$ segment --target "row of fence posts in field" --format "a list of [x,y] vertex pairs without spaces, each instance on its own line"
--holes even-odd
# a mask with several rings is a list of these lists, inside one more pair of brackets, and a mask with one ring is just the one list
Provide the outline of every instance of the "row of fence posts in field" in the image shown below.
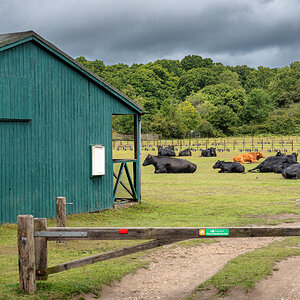
[[[19,215],[17,218],[18,242],[19,274],[19,286],[21,291],[33,294],[36,290],[36,280],[47,280],[49,275],[86,265],[111,259],[158,247],[180,241],[197,238],[236,237],[263,237],[286,236],[300,236],[300,227],[281,228],[279,227],[242,227],[220,228],[186,227],[177,228],[149,227],[114,228],[100,227],[77,227],[79,228],[66,227],[66,197],[59,197],[56,199],[57,209],[57,227],[47,227],[47,218],[35,218],[31,215]],[[69,240],[148,240],[147,242],[113,251],[62,263],[54,266],[48,267],[48,254],[47,241],[55,241],[63,244]]]
[[[274,139],[261,139],[252,137],[251,139],[197,139],[193,138],[185,139],[173,139],[169,140],[163,139],[151,140],[142,140],[142,150],[156,150],[158,146],[166,146],[171,145],[180,149],[187,148],[191,148],[196,151],[206,149],[210,147],[216,147],[220,151],[254,151],[265,150],[269,152],[273,151],[275,152],[279,151],[283,152],[294,151],[300,152],[300,143],[297,136],[295,139],[284,140],[282,139],[278,140]],[[133,145],[132,147],[131,141],[113,140],[113,150],[133,150]]]

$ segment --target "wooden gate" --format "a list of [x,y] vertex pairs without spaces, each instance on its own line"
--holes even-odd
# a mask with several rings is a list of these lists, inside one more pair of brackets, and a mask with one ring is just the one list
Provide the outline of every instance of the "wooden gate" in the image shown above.
[[[279,228],[265,227],[239,227],[217,228],[191,227],[170,228],[164,227],[131,227],[127,228],[103,227],[81,227],[77,228],[65,227],[47,227],[47,222],[45,218],[38,218],[34,219],[32,215],[19,215],[17,219],[18,231],[19,272],[19,282],[20,290],[30,293],[34,293],[36,289],[36,280],[47,280],[49,275],[86,265],[134,253],[183,240],[201,238],[217,238],[258,237],[299,236],[300,236],[300,227]],[[48,267],[47,254],[47,241],[54,241],[83,240],[148,240],[148,242],[114,251],[95,255],[59,264],[54,266]]]

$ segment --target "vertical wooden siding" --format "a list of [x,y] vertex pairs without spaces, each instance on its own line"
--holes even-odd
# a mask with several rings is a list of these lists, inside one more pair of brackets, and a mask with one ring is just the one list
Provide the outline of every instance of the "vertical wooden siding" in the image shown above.
[[[0,160],[1,164],[0,173],[0,223],[15,222],[17,214],[32,214],[36,217],[56,217],[55,196],[66,196],[68,202],[74,202],[73,207],[68,207],[68,211],[73,213],[102,210],[112,207],[113,203],[112,148],[112,114],[133,114],[132,110],[113,96],[106,92],[95,83],[34,43],[30,42],[0,53],[0,80],[9,75],[12,83],[8,90],[3,90],[0,99],[0,107],[10,121],[0,121]],[[101,144],[105,146],[105,152],[106,160],[105,164],[106,174],[103,176],[91,178],[91,166],[90,147],[94,144]],[[1,106],[6,95],[18,95],[13,97],[14,101],[14,107]],[[19,88],[18,80],[13,81],[15,77],[27,79],[27,83],[23,89]],[[27,118],[32,120],[27,122],[15,122],[19,118]]]

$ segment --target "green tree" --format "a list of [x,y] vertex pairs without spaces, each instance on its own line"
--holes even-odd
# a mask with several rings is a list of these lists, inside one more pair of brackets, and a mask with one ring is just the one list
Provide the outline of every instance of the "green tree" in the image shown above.
[[222,72],[219,77],[219,83],[223,83],[228,85],[236,89],[241,88],[241,83],[240,83],[238,74],[229,70],[226,70]]
[[92,68],[92,63],[85,58],[84,56],[79,56],[81,57],[76,57],[78,58],[74,59],[82,65],[91,70]]
[[198,112],[196,108],[188,101],[183,101],[185,102],[180,103],[177,108],[177,112],[180,119],[180,122],[183,129],[184,134],[188,134],[192,131],[196,131],[199,125],[200,117]]
[[168,138],[171,137],[176,137],[178,138],[183,137],[184,133],[181,119],[177,111],[177,105],[171,99],[166,99],[162,104],[159,112],[153,115],[149,128],[150,128],[151,132],[156,133]]
[[[295,91],[297,92],[297,88],[300,82],[300,68],[298,62],[294,62],[296,63],[291,64],[291,67],[285,67],[278,70],[276,75],[270,83],[269,86],[269,90],[271,93],[272,98],[275,102],[278,107],[282,107],[290,104],[294,102]],[[298,96],[296,96],[295,103],[297,100]]]
[[185,56],[181,61],[182,68],[186,71],[190,70],[194,68],[200,68],[204,67],[206,68],[210,68],[214,65],[212,59],[208,58],[203,59],[201,56],[197,55],[187,55],[189,56]]
[[237,73],[239,77],[239,81],[240,81],[243,87],[245,87],[246,82],[250,72],[255,69],[253,68],[251,68],[246,65],[238,66],[240,65],[233,67],[228,67],[228,69],[232,71]]
[[211,100],[211,96],[202,92],[203,91],[196,92],[198,93],[193,92],[188,96],[187,96],[186,100],[190,102],[193,106],[197,107],[197,106],[202,104],[207,101],[209,101]]
[[217,80],[215,74],[211,69],[202,67],[203,68],[192,69],[183,74],[180,78],[178,83],[179,95],[180,95],[182,99],[184,99],[193,92],[197,92],[198,91],[206,86],[215,84]]
[[216,106],[210,101],[204,101],[204,102],[197,105],[196,107],[199,114],[203,119],[209,120],[210,116],[217,110],[217,106]]
[[218,105],[213,113],[210,115],[208,120],[216,129],[220,130],[226,135],[230,135],[232,132],[231,127],[237,126],[238,122],[238,117],[236,113],[229,107],[225,105]]
[[158,60],[154,62],[154,66],[157,65],[158,65],[167,70],[170,75],[173,76],[179,77],[182,75],[183,71],[182,66],[179,60],[173,60],[161,59],[163,60]]
[[199,124],[197,131],[198,135],[199,133],[201,137],[212,137],[216,136],[216,133],[214,129],[212,124],[208,121],[204,119],[200,119]]
[[300,103],[296,103],[284,108],[280,108],[275,110],[270,113],[268,118],[264,124],[268,132],[277,135],[300,135],[300,126],[299,122],[300,118]]
[[88,61],[85,57],[81,56],[77,58],[76,57],[76,62],[77,61],[84,66],[99,76],[101,76],[101,74],[105,68],[105,65],[102,60]]
[[264,122],[267,118],[269,114],[269,112],[271,108],[271,100],[269,94],[265,91],[261,89],[253,89],[248,96],[244,106],[243,107],[243,111],[241,112],[241,116],[244,122],[247,123],[251,123],[255,124]]
[[277,70],[278,69],[272,69],[260,66],[259,65],[258,69],[254,69],[249,72],[248,74],[244,85],[247,92],[249,92],[253,89],[255,88],[264,89],[268,89],[268,86],[276,74]]
[[125,134],[132,135],[134,131],[134,122],[133,115],[113,115],[112,122],[113,129],[118,133],[121,134]]
[[215,106],[222,105],[229,106],[234,112],[238,112],[242,107],[244,103],[246,96],[246,94],[243,88],[237,88],[237,89],[233,87],[223,83],[219,84],[208,86],[202,89],[199,93],[201,93],[209,96],[208,98]]

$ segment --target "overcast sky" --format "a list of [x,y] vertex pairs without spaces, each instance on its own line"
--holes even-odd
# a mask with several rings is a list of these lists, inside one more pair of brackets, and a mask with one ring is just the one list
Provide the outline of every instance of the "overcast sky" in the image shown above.
[[208,57],[225,65],[239,65],[275,67],[282,67],[300,59],[300,0],[146,0],[9,0],[0,0],[0,33],[4,33],[33,30],[72,57],[84,56],[89,60],[101,59],[106,65],[110,64],[125,63],[130,65],[134,63],[145,63],[159,59],[181,59],[187,55],[200,55],[204,58]]

